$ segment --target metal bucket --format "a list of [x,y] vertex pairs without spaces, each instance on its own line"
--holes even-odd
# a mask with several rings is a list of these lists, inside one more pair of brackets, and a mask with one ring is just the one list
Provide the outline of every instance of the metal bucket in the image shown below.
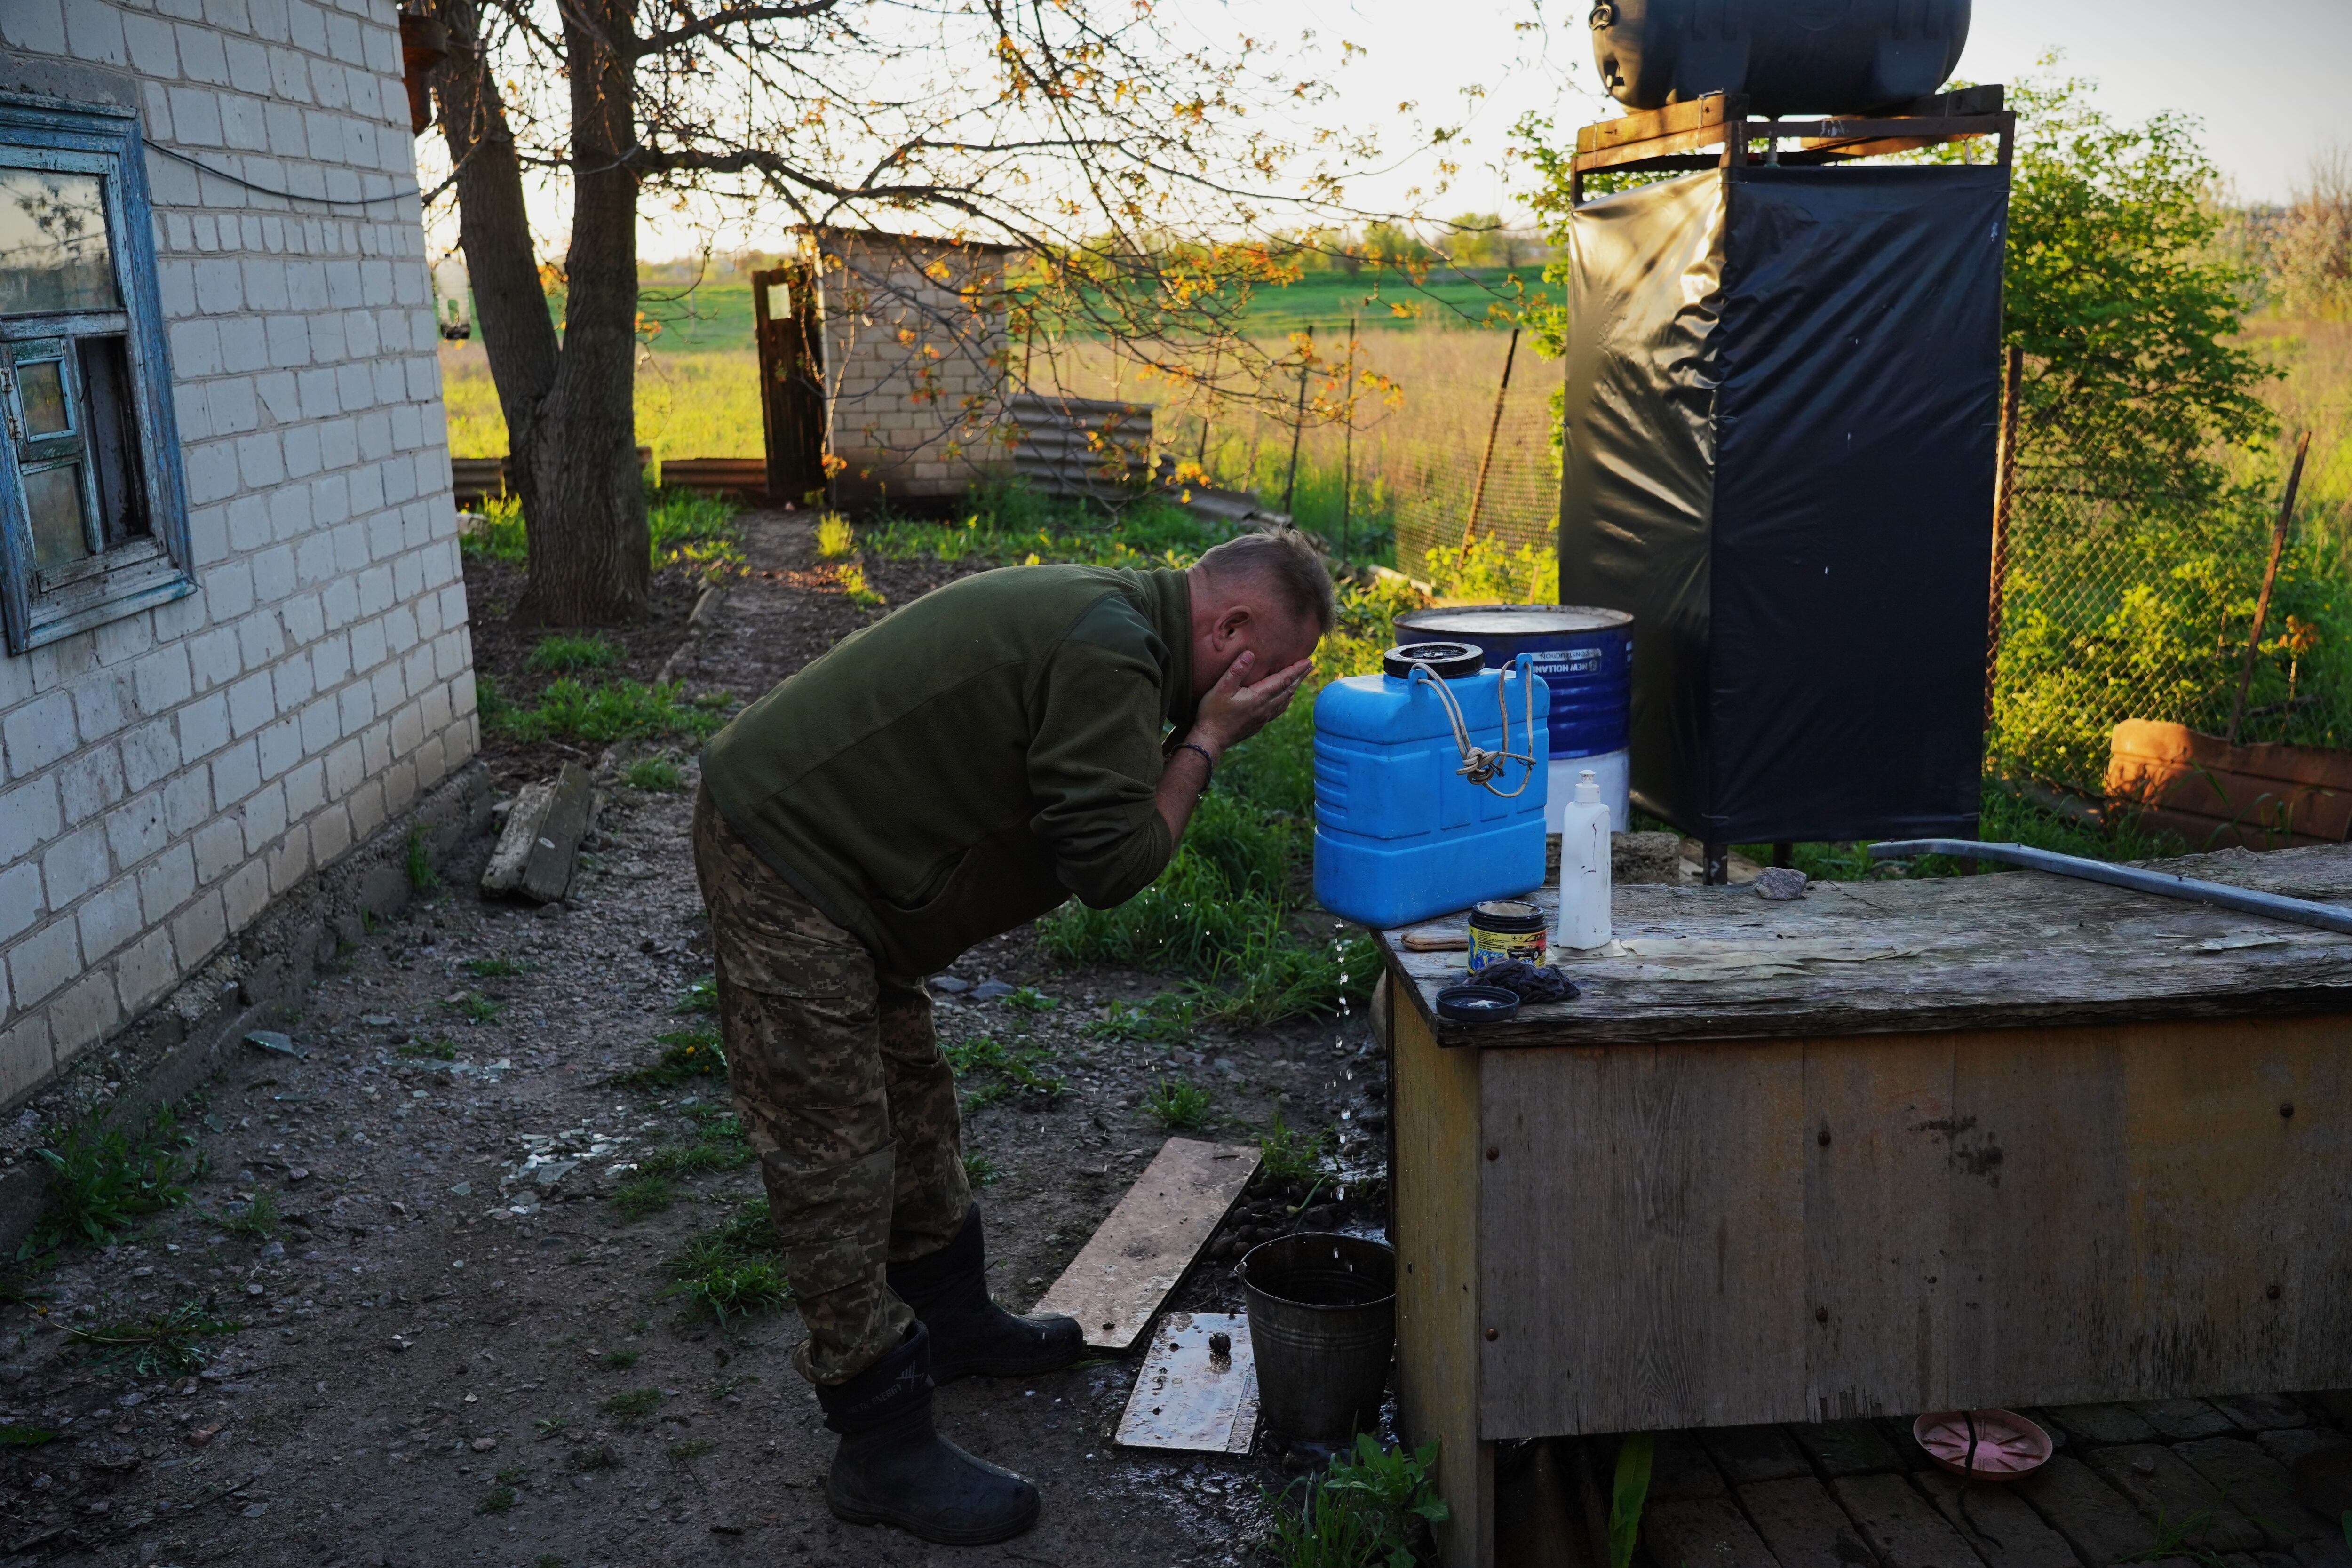
[[1338,1445],[1378,1425],[1394,1346],[1396,1265],[1393,1249],[1380,1242],[1339,1234],[1300,1233],[1261,1244],[1246,1254],[1236,1270],[1244,1284],[1264,1421],[1273,1431],[1290,1440]]

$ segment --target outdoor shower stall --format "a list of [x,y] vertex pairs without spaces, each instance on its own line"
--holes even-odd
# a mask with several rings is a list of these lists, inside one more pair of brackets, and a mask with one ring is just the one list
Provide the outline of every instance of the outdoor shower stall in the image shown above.
[[[1578,205],[1569,225],[1571,273],[1559,543],[1561,602],[1609,606],[1634,616],[1632,803],[1706,844],[1709,880],[1719,881],[1731,843],[1976,835],[2000,389],[2001,284],[2011,126],[1997,87],[1929,100],[1912,117],[1797,122],[1748,121],[1742,100],[1717,96],[1589,129],[1580,136],[1579,174],[1705,168]],[[1957,135],[1993,139],[1986,162],[1839,167],[1831,161],[1942,142]],[[1797,143],[1756,161],[1748,144],[1769,134]],[[1700,159],[1685,151],[1711,142],[1723,152]]]

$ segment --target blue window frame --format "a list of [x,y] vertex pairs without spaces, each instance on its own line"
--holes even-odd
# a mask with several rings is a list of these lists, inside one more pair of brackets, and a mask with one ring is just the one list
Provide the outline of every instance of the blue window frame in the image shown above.
[[187,522],[138,120],[131,112],[0,94],[0,605],[9,652],[16,653],[194,593]]

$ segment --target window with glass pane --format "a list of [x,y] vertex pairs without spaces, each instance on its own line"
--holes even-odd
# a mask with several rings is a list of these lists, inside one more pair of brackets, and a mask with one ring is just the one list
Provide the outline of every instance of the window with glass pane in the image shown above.
[[0,450],[0,545],[7,574],[0,593],[12,652],[191,593],[184,521],[135,118],[113,110],[74,112],[0,93],[0,408],[7,431]]

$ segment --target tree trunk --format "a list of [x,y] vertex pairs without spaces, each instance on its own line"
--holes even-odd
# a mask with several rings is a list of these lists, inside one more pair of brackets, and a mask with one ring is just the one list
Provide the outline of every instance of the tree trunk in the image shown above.
[[562,10],[572,103],[574,195],[563,351],[526,460],[535,467],[541,496],[553,498],[549,527],[525,516],[533,567],[519,616],[545,623],[577,624],[642,616],[649,606],[650,551],[634,424],[637,259],[635,251],[638,175],[623,162],[634,152],[634,57],[618,51],[633,47],[632,0],[575,0]]
[[526,624],[593,625],[641,616],[648,608],[649,548],[634,433],[635,175],[617,163],[634,143],[631,112],[632,62],[600,41],[631,37],[626,1],[596,0],[586,12],[567,9],[577,187],[565,331],[559,344],[531,241],[520,164],[498,88],[478,47],[478,21],[473,0],[440,0],[452,49],[435,75],[460,205],[460,230],[481,336],[508,428],[511,480],[522,510],[529,549],[529,584],[513,616]]

